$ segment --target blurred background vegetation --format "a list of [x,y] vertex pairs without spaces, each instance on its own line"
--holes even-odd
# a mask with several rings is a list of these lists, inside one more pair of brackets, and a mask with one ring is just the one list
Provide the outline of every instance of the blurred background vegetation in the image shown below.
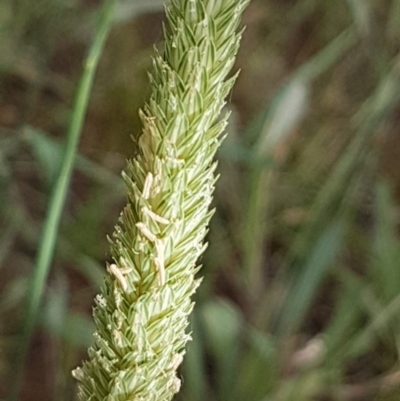
[[[214,203],[216,210],[208,236],[209,248],[202,260],[203,285],[196,296],[196,306],[190,328],[193,337],[182,369],[183,387],[177,401],[295,401],[400,400],[400,240],[400,0],[253,0],[244,17],[246,29],[236,67],[243,70],[230,98],[231,119],[228,136],[219,154],[219,179]],[[163,19],[162,0],[120,0],[116,7],[111,30],[96,75],[52,263],[26,360],[20,400],[76,400],[76,385],[70,373],[85,355],[93,330],[91,303],[101,284],[109,254],[106,236],[110,234],[126,199],[120,173],[136,148],[130,137],[140,134],[138,111],[150,94],[148,78],[154,42],[160,45]],[[15,357],[26,316],[29,288],[52,187],[57,178],[75,93],[88,49],[94,40],[100,0],[0,0],[0,398],[4,400],[15,377]]]

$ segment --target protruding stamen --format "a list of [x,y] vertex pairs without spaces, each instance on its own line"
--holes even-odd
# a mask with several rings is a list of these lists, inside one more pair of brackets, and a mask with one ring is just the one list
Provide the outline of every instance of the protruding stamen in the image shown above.
[[157,254],[154,259],[154,262],[157,268],[158,274],[158,281],[160,286],[164,285],[166,281],[165,260],[165,241],[161,239],[157,239],[155,243],[156,250]]
[[124,276],[122,269],[118,268],[119,267],[115,264],[110,264],[109,266],[108,264],[107,270],[110,274],[114,276],[120,284],[123,290],[126,291],[128,286],[126,278]]
[[148,199],[150,197],[150,193],[153,182],[153,178],[154,178],[151,172],[149,172],[146,177],[142,193],[142,195],[144,199]]
[[171,222],[167,219],[161,216],[160,216],[152,211],[147,207],[143,207],[142,209],[143,213],[147,215],[155,221],[165,225],[170,223]]
[[152,233],[148,227],[142,222],[138,222],[137,224],[136,222],[136,226],[139,230],[143,236],[144,236],[152,242],[155,242],[157,239],[156,235]]

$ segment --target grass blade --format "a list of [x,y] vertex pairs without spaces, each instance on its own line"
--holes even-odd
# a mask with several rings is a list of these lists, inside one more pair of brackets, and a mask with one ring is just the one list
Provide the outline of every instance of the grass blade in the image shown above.
[[[356,38],[352,29],[346,29],[312,58],[297,69],[289,81],[277,94],[270,106],[256,122],[250,126],[249,130],[254,130],[258,132],[258,137],[253,146],[252,150],[254,162],[250,176],[249,196],[246,211],[245,226],[243,230],[243,243],[244,263],[247,274],[246,278],[254,300],[258,299],[262,292],[262,275],[263,267],[260,257],[266,232],[267,211],[269,202],[268,194],[273,183],[273,176],[274,170],[273,165],[274,153],[300,123],[307,112],[308,95],[315,79],[330,68],[347,51],[353,47]],[[251,132],[246,132],[244,136],[252,136]],[[269,164],[265,163],[266,160],[272,160]]]
[[81,132],[96,69],[110,28],[114,5],[116,0],[109,0],[105,3],[99,26],[85,63],[83,73],[78,88],[66,142],[65,150],[58,176],[53,189],[40,243],[28,297],[28,308],[21,342],[19,344],[13,383],[10,395],[10,400],[16,401],[18,398],[25,360],[30,341],[35,325],[41,298],[53,256],[56,242],[57,234],[73,168],[75,156]]
[[312,214],[298,235],[289,253],[287,263],[289,265],[301,265],[309,250],[317,240],[327,225],[344,206],[346,202],[348,192],[354,187],[357,177],[358,170],[367,164],[371,142],[377,133],[378,129],[392,111],[398,102],[400,97],[397,89],[400,84],[400,58],[397,57],[392,69],[382,81],[371,98],[366,100],[354,118],[353,123],[358,129],[343,155],[337,163],[329,177],[318,194],[311,209]]
[[295,282],[290,291],[281,315],[279,328],[281,333],[291,333],[297,326],[310,306],[312,300],[319,285],[325,276],[327,270],[331,267],[340,251],[342,246],[345,228],[343,222],[339,220],[334,222],[323,234],[312,250],[309,257],[299,278]]

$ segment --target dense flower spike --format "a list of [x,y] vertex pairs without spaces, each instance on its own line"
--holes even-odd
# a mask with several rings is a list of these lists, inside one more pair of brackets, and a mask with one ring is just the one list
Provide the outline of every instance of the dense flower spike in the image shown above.
[[139,153],[129,163],[124,177],[128,191],[128,204],[122,212],[111,241],[111,250],[114,263],[107,266],[108,274],[101,292],[95,299],[94,317],[96,325],[94,344],[89,350],[89,358],[82,367],[74,370],[73,375],[79,382],[81,400],[140,401],[169,401],[181,386],[176,371],[183,359],[185,343],[191,338],[185,331],[193,304],[191,298],[200,281],[194,277],[198,269],[196,262],[205,249],[204,239],[211,214],[209,208],[216,179],[213,158],[220,144],[228,116],[218,121],[219,115],[236,77],[224,81],[234,62],[241,36],[237,31],[241,15],[249,0],[172,0],[166,8],[168,24],[165,30],[165,46],[163,55],[155,54],[154,71],[150,76],[152,91],[151,99],[140,114],[144,130],[139,140]]

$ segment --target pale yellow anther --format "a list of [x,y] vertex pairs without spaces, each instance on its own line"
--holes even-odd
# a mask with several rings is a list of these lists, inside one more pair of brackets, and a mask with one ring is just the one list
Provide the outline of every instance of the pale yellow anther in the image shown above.
[[72,371],[72,375],[75,379],[79,381],[83,381],[84,377],[84,375],[83,370],[79,367]]
[[170,362],[169,368],[172,369],[176,370],[180,365],[183,361],[183,355],[181,354],[175,354],[172,359],[171,364]]
[[157,253],[154,259],[154,262],[157,268],[158,278],[158,282],[160,286],[165,284],[166,280],[165,261],[165,241],[161,239],[157,239],[155,242],[156,252]]
[[159,286],[161,286],[165,284],[166,280],[166,273],[163,261],[155,257],[154,260],[155,265],[156,265],[158,276],[158,282]]
[[113,330],[113,333],[112,333],[117,345],[120,347],[122,347],[123,343],[122,342],[122,336],[121,332],[120,332],[117,330]]
[[137,224],[136,222],[136,226],[139,230],[143,236],[144,236],[152,242],[155,242],[157,239],[156,235],[152,233],[148,227],[142,222],[138,222]]
[[108,273],[109,273],[115,277],[120,284],[123,290],[126,291],[128,286],[126,278],[124,276],[124,272],[122,271],[126,269],[121,269],[115,264],[109,264],[107,268]]
[[160,216],[152,211],[147,207],[143,207],[142,210],[142,212],[156,222],[163,224],[169,224],[170,222],[169,220]]
[[150,193],[154,178],[151,172],[149,172],[146,177],[142,193],[142,195],[144,199],[148,199],[150,197]]

